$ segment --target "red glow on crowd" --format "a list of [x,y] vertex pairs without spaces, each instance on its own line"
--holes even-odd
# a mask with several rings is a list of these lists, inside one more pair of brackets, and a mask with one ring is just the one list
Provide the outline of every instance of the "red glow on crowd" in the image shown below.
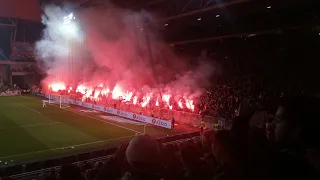
[[57,83],[53,83],[49,85],[49,89],[50,89],[55,92],[58,92],[60,90],[66,90],[66,85],[62,82],[55,82]]
[[100,84],[96,86],[91,86],[83,84],[78,85],[73,92],[72,86],[68,88],[63,82],[58,82],[49,84],[49,89],[53,92],[63,91],[66,93],[70,94],[74,92],[81,97],[82,101],[89,99],[97,102],[102,100],[102,98],[107,98],[127,103],[131,103],[136,105],[139,104],[142,108],[147,106],[152,107],[156,106],[157,108],[161,106],[172,110],[175,103],[176,107],[182,109],[188,109],[194,111],[195,106],[193,100],[185,97],[175,98],[171,94],[167,93],[160,95],[160,93],[148,92],[144,92],[144,93],[136,91],[131,91],[127,90],[119,85],[120,84],[115,85],[113,89],[105,86],[104,84]]

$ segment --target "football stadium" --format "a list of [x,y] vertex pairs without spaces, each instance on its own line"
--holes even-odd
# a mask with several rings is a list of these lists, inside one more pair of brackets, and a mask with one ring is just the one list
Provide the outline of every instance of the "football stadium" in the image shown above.
[[314,0],[293,1],[287,0],[0,0],[0,180],[213,180],[299,179],[308,180],[320,179],[320,112],[319,60],[320,56],[320,5]]

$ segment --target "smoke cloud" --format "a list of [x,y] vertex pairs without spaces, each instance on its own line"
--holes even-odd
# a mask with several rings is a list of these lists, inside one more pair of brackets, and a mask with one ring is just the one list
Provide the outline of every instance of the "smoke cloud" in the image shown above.
[[[44,8],[44,14],[42,18],[42,22],[45,26],[42,39],[36,43],[36,53],[45,64],[47,68],[47,76],[43,81],[44,84],[55,82],[62,82],[75,86],[81,84],[86,84],[92,86],[97,86],[102,83],[112,89],[117,85],[124,89],[144,93],[149,93],[147,91],[155,93],[168,93],[182,97],[198,97],[209,83],[209,79],[216,71],[216,66],[213,65],[211,60],[207,58],[206,52],[203,52],[199,58],[177,56],[168,45],[162,39],[161,33],[159,29],[144,25],[154,20],[153,14],[143,11],[136,12],[110,5],[104,8],[84,8],[73,12],[74,18],[68,22],[64,19],[70,12],[58,6],[49,5]],[[190,65],[190,59],[194,62]]]

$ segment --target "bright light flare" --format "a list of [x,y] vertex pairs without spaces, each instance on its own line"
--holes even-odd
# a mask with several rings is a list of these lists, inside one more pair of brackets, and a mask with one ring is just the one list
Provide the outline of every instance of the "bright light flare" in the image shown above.
[[87,87],[84,85],[80,85],[76,88],[76,92],[78,92],[82,94],[85,94],[86,92]]
[[101,92],[101,90],[96,89],[94,93],[94,98],[98,98]]
[[58,92],[60,90],[66,90],[66,85],[62,82],[55,82],[57,83],[53,83],[49,84],[49,89],[54,92]]
[[181,108],[183,108],[182,100],[180,99],[178,103],[178,106]]
[[68,14],[70,15],[64,17],[63,19],[63,23],[60,24],[60,28],[59,26],[58,28],[63,36],[68,37],[68,38],[71,37],[78,37],[79,35],[79,29],[76,22],[72,20],[76,19],[75,18],[72,12],[71,14]]
[[[160,103],[164,105],[164,106],[160,108],[167,108],[173,110],[173,106],[172,101],[176,101],[179,109],[184,109],[186,108],[194,111],[195,106],[194,101],[188,98],[184,97],[178,97],[181,99],[177,99],[172,95],[167,92],[166,94],[162,94],[162,97],[158,95],[154,95],[152,92],[144,94],[140,94],[141,92],[135,92],[127,90],[123,87],[118,84],[112,90],[108,87],[101,83],[95,86],[91,86],[84,84],[79,85],[75,88],[75,92],[81,97],[82,101],[88,99],[96,101],[101,101],[103,97],[108,98],[115,100],[119,100],[123,102],[130,102],[135,105],[139,105],[140,107],[155,106],[160,107]],[[71,93],[73,89],[72,87],[68,87],[62,82],[54,82],[49,85],[49,89],[52,91],[57,92],[60,90],[65,90],[67,93]]]
[[76,24],[72,23],[68,24],[62,24],[59,29],[60,29],[60,31],[64,36],[68,37],[72,36],[70,37],[76,37],[78,34],[78,28]]
[[149,102],[151,99],[151,95],[153,94],[149,94],[145,95],[143,98],[142,97],[143,101],[141,104],[142,107],[146,107],[146,106]]
[[75,19],[73,15],[73,13],[69,14],[69,15],[64,17],[63,19],[64,23],[63,21],[64,24],[68,24],[72,22],[73,19]]
[[107,96],[110,92],[110,89],[108,88],[104,89],[102,89],[101,93],[103,96]]
[[193,103],[193,100],[186,100],[186,106],[187,108],[192,110],[193,111],[194,111],[194,107],[195,107]]
[[[170,101],[169,103],[171,96],[172,95],[164,94],[162,97],[162,99],[167,105],[168,106],[170,107]],[[172,110],[172,105],[171,108]]]
[[112,98],[115,99],[119,99],[121,96],[122,98],[123,92],[120,86],[117,84],[114,88],[112,92]]
[[133,104],[136,105],[137,103],[137,96],[134,96],[133,100]]

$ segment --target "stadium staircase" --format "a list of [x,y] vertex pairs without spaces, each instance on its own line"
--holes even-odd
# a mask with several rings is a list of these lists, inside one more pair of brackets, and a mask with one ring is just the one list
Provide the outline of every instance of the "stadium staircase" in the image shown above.
[[[59,158],[45,160],[32,162],[25,164],[9,165],[11,166],[0,167],[0,177],[9,176],[16,180],[23,180],[38,179],[48,174],[52,168],[59,170],[60,166],[64,164],[71,163],[75,163],[81,166],[82,164],[87,163],[94,163],[98,161],[104,161],[110,158],[115,154],[119,147],[113,147],[115,148],[101,149],[95,151],[76,154],[72,154],[72,155]],[[172,148],[174,150],[178,152],[177,143],[181,142],[185,142],[200,136],[199,132],[193,132],[191,133],[181,134],[157,139],[159,143],[164,144]]]

